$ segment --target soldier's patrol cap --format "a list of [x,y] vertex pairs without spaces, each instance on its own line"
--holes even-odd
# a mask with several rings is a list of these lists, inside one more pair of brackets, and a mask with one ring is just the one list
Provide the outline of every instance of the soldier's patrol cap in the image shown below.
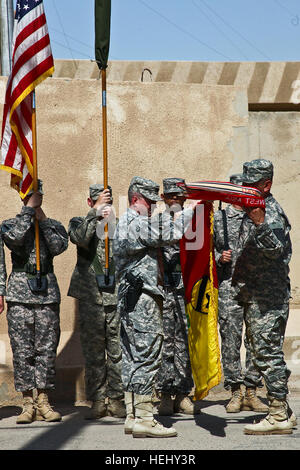
[[167,178],[163,179],[163,192],[164,194],[173,193],[184,194],[184,189],[178,186],[177,183],[185,183],[185,180],[181,178]]
[[243,183],[249,184],[251,183],[255,183],[261,180],[266,179],[273,179],[273,165],[271,161],[264,159],[256,159],[249,162],[245,162],[243,166]]
[[153,181],[152,180],[137,176],[136,176],[134,177],[133,177],[130,183],[128,191],[131,192],[135,192],[142,195],[143,196],[151,201],[160,201],[161,199],[159,195],[159,184],[158,184]]
[[[38,179],[38,187],[37,192],[38,192],[43,195],[44,194],[43,189],[43,184],[42,180]],[[27,196],[31,196],[34,192],[33,187],[27,194]]]
[[[100,194],[104,189],[104,185],[102,184],[94,184],[89,187],[89,194],[91,199],[93,200],[97,200]],[[112,195],[112,190],[111,186],[108,185],[108,189],[110,190],[110,194]]]
[[230,182],[234,184],[241,185],[243,184],[243,174],[241,173],[237,174],[232,174],[230,177]]

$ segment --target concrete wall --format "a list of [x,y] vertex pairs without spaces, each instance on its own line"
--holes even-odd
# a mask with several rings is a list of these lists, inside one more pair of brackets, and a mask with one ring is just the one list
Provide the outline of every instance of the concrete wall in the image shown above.
[[[300,114],[296,112],[251,112],[249,115],[249,159],[258,158],[268,158],[273,162],[275,170],[272,192],[284,209],[289,219],[292,226],[291,236],[293,247],[293,254],[290,266],[291,270],[292,300],[292,305],[296,308],[300,308],[300,232],[299,211],[300,193],[299,189],[300,185]],[[300,321],[299,323],[299,334],[300,332]]]
[[[246,90],[241,88],[192,84],[119,82],[109,82],[108,87],[108,114],[109,182],[112,186],[117,212],[123,212],[126,208],[126,198],[128,185],[132,176],[139,175],[151,178],[161,183],[164,177],[179,176],[191,181],[198,179],[225,179],[231,171],[237,154],[242,162],[248,157],[248,106]],[[53,78],[47,80],[37,87],[38,157],[39,176],[43,179],[45,193],[43,207],[48,216],[59,220],[67,227],[69,219],[76,215],[84,215],[87,211],[86,199],[89,185],[102,180],[101,103],[101,83],[97,80],[74,80]],[[61,316],[62,335],[59,347],[57,365],[58,370],[56,398],[66,398],[71,401],[84,400],[84,393],[82,368],[83,364],[78,332],[76,302],[66,295],[76,256],[75,247],[71,244],[67,251],[55,259],[55,268],[62,293]],[[8,340],[5,314],[0,318],[0,398],[2,402],[16,400],[19,396],[13,389],[11,352]],[[21,206],[17,193],[9,187],[9,175],[1,170],[0,181],[2,191],[1,220],[15,216]],[[2,77],[0,81],[0,96],[4,99],[6,79]],[[6,250],[8,268],[10,272],[9,254]]]
[[[272,110],[271,105],[284,106],[294,104],[299,98],[300,62],[211,62],[175,61],[108,61],[107,77],[111,81],[139,81],[150,82],[195,83],[207,85],[240,86],[247,88],[248,101],[251,106],[268,105]],[[95,62],[84,60],[55,60],[55,77],[67,77],[75,79],[97,79],[99,75],[99,70]]]

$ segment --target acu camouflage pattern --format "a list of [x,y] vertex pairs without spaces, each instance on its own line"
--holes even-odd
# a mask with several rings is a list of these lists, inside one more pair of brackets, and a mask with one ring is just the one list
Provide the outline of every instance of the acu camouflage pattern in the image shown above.
[[245,303],[265,302],[271,305],[276,305],[289,302],[290,296],[289,264],[292,253],[292,247],[290,237],[290,233],[291,227],[287,217],[281,207],[271,194],[265,198],[266,208],[264,223],[256,227],[249,217],[245,214],[242,222],[238,246],[238,255],[233,276],[233,284],[237,293],[238,299]]
[[[24,206],[21,211],[14,219],[10,219],[3,222],[1,228],[2,235],[4,242],[11,252],[13,265],[17,258],[28,260],[31,265],[36,265],[35,238],[34,217],[35,211],[33,208]],[[35,304],[39,304],[60,303],[60,292],[56,277],[54,273],[49,273],[46,275],[48,282],[48,288],[46,296],[32,293],[27,282],[29,275],[24,272],[14,272],[13,270],[8,279],[7,294],[6,298],[7,302],[13,302]],[[55,220],[49,219],[39,222],[40,234],[40,256],[41,266],[52,264],[53,258],[66,250],[68,245],[68,237],[66,231],[61,223]]]
[[121,336],[122,358],[122,379],[124,390],[142,395],[151,395],[154,390],[155,380],[160,366],[163,341],[162,310],[162,297],[148,293],[143,291],[133,311],[129,313],[125,309],[124,299],[121,299],[119,306],[121,318]]
[[149,179],[146,179],[138,176],[134,176],[131,181],[128,192],[135,192],[142,195],[143,196],[151,201],[160,201],[161,199],[159,195],[159,185],[153,181]]
[[[101,292],[96,281],[96,274],[102,273],[105,265],[105,242],[97,236],[98,217],[96,209],[91,208],[86,217],[76,217],[70,220],[68,231],[71,242],[77,246],[77,262],[71,278],[68,295],[79,300],[79,320],[81,344],[85,361],[85,390],[87,400],[94,401],[109,397],[115,399],[121,398],[123,394],[121,375],[120,317],[117,308],[117,287],[114,293]],[[109,261],[110,271],[114,271],[111,242],[109,242]],[[99,194],[99,185],[90,187],[90,194],[92,188],[92,197],[97,191],[97,198]]]
[[185,230],[192,218],[193,213],[192,209],[184,209],[174,223],[169,213],[165,212],[151,217],[141,216],[134,210],[129,208],[121,218],[117,226],[113,242],[113,252],[117,278],[120,283],[119,294],[122,295],[126,290],[127,286],[125,277],[127,272],[131,272],[142,279],[143,283],[143,289],[147,292],[164,297],[161,279],[159,282],[162,272],[159,268],[159,261],[161,258],[158,248],[164,246],[177,243],[182,237]]
[[174,395],[182,393],[189,394],[193,387],[193,380],[189,354],[187,318],[185,308],[185,291],[181,272],[180,257],[180,249],[179,244],[162,247],[164,273],[170,273],[172,283],[172,274],[175,274],[175,285],[170,285],[169,276],[164,276],[165,282],[163,308],[163,330],[164,336],[162,356],[162,361],[156,381],[156,389],[161,392],[167,393]]
[[244,343],[246,352],[245,365],[245,371],[242,370],[241,361],[241,349],[243,333],[244,319],[244,306],[234,298],[235,291],[232,285],[232,276],[236,262],[239,236],[242,221],[245,213],[228,204],[224,210],[227,222],[229,248],[232,252],[232,262],[223,264],[219,261],[225,248],[225,243],[223,217],[221,209],[214,214],[214,250],[218,276],[219,286],[218,294],[219,298],[218,317],[221,340],[221,351],[224,380],[224,388],[229,389],[235,385],[244,385],[247,387],[254,387],[262,386],[261,377],[254,365],[247,339],[245,334]]
[[[97,200],[100,195],[100,193],[104,191],[104,185],[102,184],[94,184],[89,187],[89,195],[92,200],[97,201]],[[107,188],[108,189],[110,190],[110,194],[112,195],[112,190],[111,186],[108,185]]]
[[59,342],[60,334],[59,306],[57,303],[51,304],[23,304],[15,302],[8,302],[7,312],[8,332],[13,355],[14,377],[16,391],[21,392],[36,389],[55,389],[55,366],[57,346]]
[[271,161],[264,159],[256,159],[249,162],[245,162],[243,166],[243,183],[249,184],[258,182],[258,181],[266,179],[273,179],[273,165]]
[[[35,388],[44,389],[54,389],[56,351],[60,336],[59,311],[60,293],[55,274],[51,273],[47,274],[48,286],[47,294],[43,295],[33,294],[27,284],[28,276],[25,272],[12,272],[9,276],[7,291],[7,313],[8,329],[13,355],[15,386],[17,391],[27,391]],[[1,227],[2,236],[5,243],[11,251],[12,261],[23,259],[29,260],[30,264],[36,265],[35,246],[34,209],[24,206],[16,218],[4,221]],[[67,233],[61,223],[52,219],[39,222],[40,234],[40,254],[41,266],[52,264],[54,257],[65,251],[68,245]]]
[[0,233],[0,296],[5,296],[6,292],[6,282],[7,276],[5,260],[4,246],[3,243],[2,235]]
[[81,344],[85,361],[85,385],[86,399],[92,401],[103,399],[107,397],[114,399],[122,398],[123,394],[123,390],[121,376],[121,357],[120,334],[120,317],[115,305],[109,305],[105,306],[94,303],[92,298],[90,302],[79,300],[78,304],[79,308],[79,323]]
[[184,194],[184,190],[179,186],[178,187],[177,183],[185,183],[185,180],[181,178],[166,178],[164,179],[163,180],[163,193],[166,194],[173,193],[177,193],[180,195]]
[[[91,208],[86,217],[76,217],[71,219],[69,223],[68,232],[71,242],[75,244],[77,248],[77,262],[72,275],[68,292],[68,296],[74,297],[83,301],[94,303],[101,305],[117,305],[117,290],[112,293],[100,292],[96,280],[96,274],[101,274],[105,265],[105,242],[97,236],[97,231],[98,218],[96,209]],[[112,253],[112,244],[109,240],[109,267],[114,273],[114,263]],[[95,256],[99,262],[93,263]],[[109,228],[113,233],[115,226]]]
[[[164,296],[163,288],[161,284],[162,279],[160,247],[173,243],[177,243],[182,236],[183,230],[192,218],[193,211],[188,209],[182,212],[177,222],[173,223],[169,215],[162,216],[158,215],[150,218],[141,216],[134,210],[129,208],[121,218],[117,227],[113,244],[113,250],[116,268],[116,274],[119,281],[119,306],[121,318],[122,372],[123,385],[125,390],[140,394],[147,395],[152,394],[155,384],[155,379],[160,366],[163,340],[162,311],[162,300]],[[143,291],[133,311],[127,312],[124,297],[129,286],[125,275],[129,272],[143,281]]]
[[290,237],[290,231],[291,227],[287,217],[278,203],[270,193],[265,200],[266,204],[265,221],[257,227],[252,222],[246,214],[242,222],[238,250],[238,256],[233,277],[233,283],[236,293],[236,298],[245,305],[245,318],[248,340],[252,353],[254,364],[263,376],[269,394],[279,399],[285,399],[288,390],[287,383],[290,372],[287,368],[284,358],[282,347],[288,315],[290,294],[289,265],[292,252],[292,247]]

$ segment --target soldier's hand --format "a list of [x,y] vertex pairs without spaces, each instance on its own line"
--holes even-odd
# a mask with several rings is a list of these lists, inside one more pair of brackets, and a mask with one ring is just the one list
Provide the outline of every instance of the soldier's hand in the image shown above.
[[103,204],[97,208],[97,216],[101,219],[108,219],[111,215],[113,211],[113,209],[111,205],[107,205]]
[[110,190],[108,189],[104,189],[99,196],[95,204],[94,203],[94,207],[96,210],[100,207],[104,205],[105,206],[109,204],[111,204],[111,197]]
[[190,202],[188,206],[189,208],[193,209],[199,204],[203,203],[203,201],[201,200],[192,200],[194,199],[190,200]]
[[265,209],[259,208],[261,207],[250,208],[246,207],[245,210],[250,219],[254,222],[254,224],[258,226],[259,225],[263,223],[265,218]]
[[34,192],[29,198],[27,203],[27,207],[31,207],[36,209],[42,205],[43,196],[42,194],[38,192]]
[[224,250],[222,253],[220,260],[220,262],[224,264],[225,263],[227,263],[231,261],[232,254],[232,250]]
[[0,296],[0,315],[4,310],[4,296]]
[[37,207],[39,208],[36,208],[35,212],[35,216],[38,221],[42,221],[47,219],[47,218],[44,212],[41,207]]

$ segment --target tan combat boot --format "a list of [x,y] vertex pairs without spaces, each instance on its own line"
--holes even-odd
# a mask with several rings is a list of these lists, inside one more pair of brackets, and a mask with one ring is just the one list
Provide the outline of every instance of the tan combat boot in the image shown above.
[[160,395],[160,403],[158,407],[158,412],[160,416],[172,416],[174,413],[174,402],[171,395],[167,393],[162,392]]
[[127,434],[132,434],[132,431],[135,420],[134,406],[133,403],[134,399],[134,395],[133,392],[125,392],[124,396],[126,409],[126,419],[124,425],[124,433]]
[[29,424],[33,422],[35,418],[35,414],[34,401],[32,397],[24,397],[23,400],[23,406],[21,414],[17,417],[16,423],[19,424]]
[[49,403],[47,393],[43,392],[38,394],[35,405],[36,411],[36,420],[39,421],[56,422],[61,420],[61,414],[53,410]]
[[258,396],[257,398],[256,392],[256,388],[249,388],[247,387],[246,389],[242,407],[241,410],[244,411],[248,411],[263,412],[267,413],[269,409],[267,405],[264,404]]
[[142,395],[134,394],[134,398],[135,420],[132,431],[133,438],[157,437],[156,438],[177,437],[177,431],[173,427],[169,428],[165,427],[154,419],[153,412],[152,395]]
[[[292,425],[293,428],[296,428],[297,426],[297,418],[296,416],[290,407],[288,402],[286,398],[286,409],[288,417],[289,420]],[[269,402],[272,398],[271,396],[267,394],[267,395]]]
[[126,417],[126,412],[125,405],[123,399],[115,399],[109,398],[108,401],[107,411],[107,415],[115,417],[122,418]]
[[242,391],[240,387],[236,388],[232,388],[232,397],[226,407],[226,412],[229,413],[236,413],[241,411],[241,409],[243,402],[243,395]]
[[297,426],[297,418],[295,414],[293,412],[288,403],[289,402],[286,402],[288,418],[291,423],[293,428],[296,428]]
[[85,417],[86,420],[90,420],[99,419],[105,416],[106,416],[106,407],[105,400],[103,397],[103,399],[92,401],[92,405]]
[[174,405],[174,409],[175,413],[181,413],[191,415],[199,414],[201,411],[199,407],[199,404],[194,403],[188,395],[184,394],[177,394],[175,398]]
[[273,397],[269,397],[270,403],[269,410],[269,414],[262,420],[258,423],[252,424],[245,426],[244,431],[245,434],[256,435],[287,434],[292,434],[292,429],[293,425],[288,416],[287,409],[287,404],[285,399],[280,400]]

